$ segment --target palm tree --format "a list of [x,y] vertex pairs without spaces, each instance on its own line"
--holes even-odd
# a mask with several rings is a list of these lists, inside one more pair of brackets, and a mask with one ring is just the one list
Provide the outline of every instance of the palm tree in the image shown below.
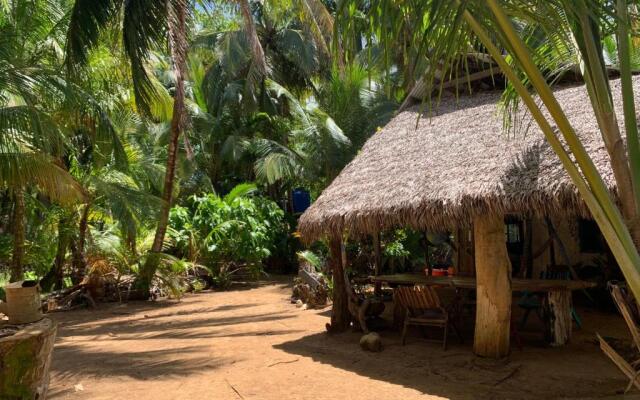
[[[497,0],[453,2],[435,0],[422,2],[419,6],[424,25],[414,31],[421,49],[415,57],[428,60],[422,75],[424,81],[435,88],[444,83],[440,78],[454,74],[457,66],[462,66],[469,55],[488,54],[505,75],[512,90],[527,107],[574,182],[611,248],[635,296],[640,299],[640,258],[637,247],[640,237],[638,213],[640,206],[640,154],[631,73],[632,53],[630,48],[633,23],[637,16],[629,11],[636,3],[623,0],[604,2],[587,0],[529,1],[514,2]],[[535,43],[532,28],[543,32],[550,43],[575,44],[573,53],[579,55],[584,78],[617,183],[620,207],[616,205],[583,145],[550,88],[549,81],[555,78],[550,67],[558,53]],[[607,67],[603,54],[603,39],[615,34],[624,106],[623,110],[624,130],[613,107],[611,89],[606,71]],[[403,23],[401,19],[418,11],[412,2],[402,2],[402,8],[395,2],[380,0],[371,3],[369,14],[384,26],[397,27]],[[397,6],[402,12],[387,14],[382,11]],[[531,96],[530,89],[539,95],[540,103]],[[381,38],[379,42],[390,44],[389,38]],[[626,145],[622,138],[623,131],[626,135]],[[541,106],[549,113],[547,118]],[[349,20],[342,21],[348,27]]]
[[63,17],[63,10],[56,2],[43,2],[24,0],[14,0],[7,3],[6,11],[0,18],[0,186],[10,188],[14,199],[13,215],[14,245],[11,280],[20,280],[23,274],[25,229],[25,197],[31,186],[61,202],[72,203],[83,198],[81,187],[65,169],[61,167],[60,160],[65,140],[59,121],[55,117],[55,113],[68,107],[73,101],[74,96],[82,96],[59,72],[56,64],[58,57],[57,39],[60,32],[56,22]]
[[179,138],[185,127],[185,93],[187,34],[187,0],[171,0],[166,2],[153,0],[126,2],[115,0],[96,1],[84,0],[76,0],[72,11],[67,38],[67,58],[70,71],[74,72],[76,64],[87,64],[89,50],[97,46],[100,35],[110,23],[122,16],[121,24],[123,45],[130,61],[136,103],[142,112],[151,115],[152,105],[158,96],[154,83],[146,70],[151,51],[164,43],[168,42],[175,79],[173,102],[173,109],[162,198],[163,202],[159,212],[156,233],[151,251],[141,275],[141,285],[147,289],[158,265],[157,253],[161,252],[172,201]]
[[[214,157],[215,168],[210,168],[211,181],[221,180],[214,173],[230,167],[246,180],[256,179],[269,187],[269,193],[278,198],[280,190],[304,184],[322,189],[352,157],[367,137],[390,113],[392,103],[383,99],[373,87],[372,76],[354,62],[352,67],[331,68],[329,50],[333,21],[326,8],[320,2],[296,1],[292,10],[282,2],[254,3],[252,22],[268,66],[267,76],[256,78],[251,46],[246,29],[233,27],[227,30],[211,31],[204,30],[196,35],[190,56],[190,74],[194,105],[192,119],[196,136],[216,139],[203,147],[219,157]],[[244,166],[254,164],[250,170]]]

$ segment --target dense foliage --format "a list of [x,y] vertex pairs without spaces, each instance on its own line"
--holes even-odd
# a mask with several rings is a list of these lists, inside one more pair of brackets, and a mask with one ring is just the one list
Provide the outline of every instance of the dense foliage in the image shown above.
[[[596,98],[594,106],[608,143],[622,143],[618,120],[607,108],[610,91],[606,74],[617,69],[628,80],[639,64],[635,42],[619,39],[636,33],[636,11],[628,15],[626,2],[515,2],[491,0],[492,9],[477,6],[485,2],[408,1],[240,0],[143,0],[128,2],[113,0],[0,0],[0,280],[37,277],[46,291],[81,282],[97,272],[137,282],[135,287],[148,292],[152,282],[176,283],[181,277],[205,274],[212,279],[227,282],[234,271],[247,267],[256,274],[268,269],[291,270],[300,247],[295,234],[296,215],[292,213],[292,191],[302,186],[316,198],[392,114],[418,96],[437,98],[445,89],[454,92],[506,88],[507,106],[529,99],[528,89],[544,90],[548,81],[584,78]],[[556,149],[592,208],[608,218],[598,219],[615,254],[629,265],[638,257],[629,240],[640,236],[637,219],[640,178],[640,156],[636,129],[630,131],[633,155],[618,147],[611,160],[621,175],[622,215],[609,198],[585,157],[577,168],[563,149]],[[382,233],[384,263],[397,270],[416,268],[448,257],[430,252],[423,233],[400,230]],[[347,247],[355,266],[370,268],[372,244],[365,241]],[[327,255],[323,244],[315,244],[314,252],[300,255],[317,263]],[[525,45],[534,60],[527,64],[526,54],[502,56]],[[624,118],[633,129],[633,102],[625,104]],[[517,29],[499,21],[500,6]],[[498,67],[508,75],[485,74]],[[480,36],[485,31],[500,33],[499,37]],[[469,28],[475,14],[480,27]],[[569,152],[583,154],[577,145]],[[565,123],[563,134],[572,134]]]
[[201,196],[192,196],[185,206],[177,206],[172,209],[170,215],[170,236],[174,241],[172,248],[179,256],[189,259],[202,265],[216,273],[231,266],[247,266],[254,271],[260,271],[263,261],[273,254],[274,249],[280,237],[288,234],[288,228],[284,221],[284,212],[276,203],[266,198],[254,196],[242,196],[240,192],[252,187],[240,185],[222,198],[212,193]]
[[24,277],[39,278],[46,291],[77,283],[94,273],[138,281],[145,287],[151,279],[175,283],[177,275],[205,273],[212,278],[226,280],[233,271],[246,266],[256,275],[269,268],[281,271],[292,270],[300,246],[294,234],[296,220],[290,205],[292,189],[304,187],[316,197],[357,152],[364,141],[393,114],[398,99],[376,82],[388,79],[358,60],[345,64],[332,50],[334,7],[318,1],[170,1],[165,3],[148,0],[125,6],[118,1],[56,0],[0,0],[0,272],[0,281]]

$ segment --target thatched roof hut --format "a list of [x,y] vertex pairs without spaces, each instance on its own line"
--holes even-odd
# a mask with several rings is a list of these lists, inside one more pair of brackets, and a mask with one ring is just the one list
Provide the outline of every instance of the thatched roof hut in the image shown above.
[[[443,98],[438,106],[429,111],[427,106],[419,105],[401,113],[379,132],[371,137],[360,152],[304,214],[299,220],[299,231],[307,242],[327,234],[348,231],[350,235],[361,235],[389,228],[406,226],[426,230],[447,230],[456,226],[468,226],[474,217],[490,211],[501,214],[516,213],[588,216],[588,211],[557,157],[534,122],[523,111],[519,117],[522,127],[510,132],[505,131],[499,105],[500,93],[495,92],[457,98]],[[585,87],[577,86],[557,90],[556,95],[610,189],[616,189],[609,161]],[[612,80],[612,87],[618,112],[622,116],[619,80]],[[635,92],[640,94],[640,79],[634,79]]]

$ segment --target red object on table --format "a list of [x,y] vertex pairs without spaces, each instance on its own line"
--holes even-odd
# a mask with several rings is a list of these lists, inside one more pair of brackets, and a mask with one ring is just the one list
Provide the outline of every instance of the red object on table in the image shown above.
[[442,269],[433,269],[432,272],[432,276],[446,276],[446,270]]

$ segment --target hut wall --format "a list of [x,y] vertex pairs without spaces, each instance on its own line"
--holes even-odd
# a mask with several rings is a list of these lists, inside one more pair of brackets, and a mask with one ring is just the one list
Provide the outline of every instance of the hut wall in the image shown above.
[[456,247],[457,251],[455,252],[454,265],[457,269],[456,274],[463,276],[475,276],[474,244],[473,231],[467,228],[459,228],[456,233]]
[[[584,264],[593,264],[595,258],[601,255],[597,253],[581,253],[578,229],[578,219],[567,219],[553,218],[551,219],[558,236],[563,244],[571,264],[574,265],[580,262]],[[547,226],[543,218],[537,218],[532,220],[532,252],[535,253],[542,248],[549,238],[549,234]],[[533,269],[532,278],[538,278],[544,269],[551,264],[551,252],[548,247],[540,256],[533,260]],[[553,242],[553,249],[555,257],[555,261],[557,265],[567,265],[559,243]]]

